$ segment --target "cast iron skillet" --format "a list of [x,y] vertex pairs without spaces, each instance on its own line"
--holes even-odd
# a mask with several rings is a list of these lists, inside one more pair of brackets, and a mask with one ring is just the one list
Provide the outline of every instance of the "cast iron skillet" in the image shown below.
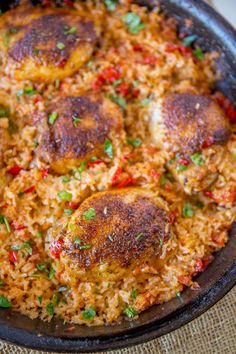
[[[119,325],[91,328],[83,326],[75,326],[75,330],[71,332],[67,330],[70,325],[63,325],[62,320],[54,319],[50,324],[37,320],[32,320],[22,315],[6,310],[0,310],[0,338],[15,344],[41,350],[67,352],[88,352],[115,349],[141,343],[158,337],[176,329],[197,317],[223,297],[236,283],[236,223],[232,227],[230,240],[225,248],[216,255],[215,259],[208,269],[196,278],[200,285],[200,289],[193,291],[187,288],[183,293],[181,302],[176,298],[167,303],[153,307],[141,314],[138,320],[133,322],[125,321]],[[181,27],[184,18],[193,19],[193,32],[199,35],[202,47],[208,50],[217,48],[222,54],[218,64],[223,73],[222,80],[215,85],[236,102],[236,33],[228,23],[212,9],[201,0],[162,0],[162,6],[168,15],[177,17]],[[155,0],[141,0],[140,4],[151,7],[156,5]],[[7,7],[7,1],[0,1],[0,7]]]

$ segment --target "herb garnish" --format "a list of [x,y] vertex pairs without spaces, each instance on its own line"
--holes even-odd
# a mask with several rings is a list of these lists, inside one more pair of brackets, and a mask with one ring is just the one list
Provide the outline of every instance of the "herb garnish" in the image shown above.
[[48,119],[48,123],[51,125],[53,125],[56,120],[58,116],[58,113],[56,112],[52,112],[49,117]]
[[182,211],[182,216],[185,218],[189,218],[193,216],[194,214],[192,207],[193,206],[189,203],[188,202],[184,203],[184,205]]
[[72,200],[72,194],[66,191],[67,190],[63,190],[59,192],[58,191],[58,196],[60,200],[64,201],[68,201],[68,202]]
[[110,140],[106,138],[104,144],[104,151],[108,156],[111,160],[113,157],[113,148],[112,144]]
[[130,12],[128,13],[122,17],[123,22],[127,25],[128,31],[132,34],[138,34],[140,31],[141,30],[145,28],[145,24],[142,23],[139,15],[133,12]]
[[7,218],[3,215],[0,215],[0,224],[5,224],[5,226],[7,230],[10,234],[11,231],[11,228]]
[[135,139],[128,139],[127,142],[129,144],[136,148],[141,146],[142,142],[141,139],[137,138]]
[[11,306],[11,302],[4,296],[0,296],[0,308],[10,308]]
[[132,318],[136,316],[137,314],[138,316],[138,311],[132,307],[130,306],[126,307],[123,311],[123,312],[127,317]]
[[57,48],[61,50],[65,49],[65,44],[61,42],[58,42],[56,46],[57,46]]
[[94,218],[96,216],[96,212],[95,212],[94,208],[90,208],[84,212],[83,215],[86,220],[90,220]]
[[87,309],[82,312],[82,315],[83,319],[88,320],[92,319],[96,316],[96,312],[93,307],[91,307]]
[[186,37],[182,40],[183,45],[186,47],[190,46],[194,41],[198,38],[197,35],[193,34],[194,35],[190,35]]
[[115,11],[118,1],[119,0],[104,0],[104,2],[106,6],[109,11]]

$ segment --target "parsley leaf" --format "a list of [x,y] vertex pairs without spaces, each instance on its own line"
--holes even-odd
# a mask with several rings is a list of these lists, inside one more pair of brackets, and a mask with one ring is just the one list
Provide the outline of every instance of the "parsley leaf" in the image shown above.
[[109,11],[115,11],[118,1],[119,0],[104,0],[104,2],[106,6]]
[[141,139],[137,138],[135,139],[129,139],[127,140],[128,144],[129,144],[136,148],[141,146],[142,142]]
[[0,308],[9,308],[11,307],[11,303],[6,297],[2,296],[0,296]]
[[48,123],[51,125],[53,125],[56,120],[58,116],[58,113],[56,112],[52,112],[49,117],[48,119]]
[[182,216],[185,218],[189,218],[193,216],[194,214],[192,207],[193,206],[189,203],[188,202],[184,203],[184,205],[182,211]]
[[133,12],[130,12],[128,13],[122,17],[123,22],[127,25],[128,31],[132,34],[138,34],[144,27],[145,29],[145,24],[141,23],[141,20],[139,15]]
[[59,199],[63,201],[68,201],[68,202],[72,200],[72,194],[66,191],[67,190],[63,190],[59,192],[58,195]]
[[91,307],[87,309],[82,312],[82,315],[83,319],[88,320],[92,319],[96,316],[96,312],[93,307]]
[[83,215],[86,220],[90,220],[94,218],[96,216],[96,212],[95,212],[94,208],[90,208],[84,212]]
[[137,314],[138,316],[138,311],[132,307],[130,306],[126,307],[123,311],[123,312],[127,317],[132,318],[136,316]]
[[104,151],[108,156],[111,160],[113,157],[113,148],[112,144],[110,140],[106,138],[104,144]]

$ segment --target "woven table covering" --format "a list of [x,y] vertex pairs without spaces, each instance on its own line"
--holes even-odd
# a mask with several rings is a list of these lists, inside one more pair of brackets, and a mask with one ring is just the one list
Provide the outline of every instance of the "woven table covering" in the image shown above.
[[[190,323],[173,332],[162,337],[144,344],[129,348],[110,352],[112,354],[151,354],[155,353],[160,354],[219,354],[236,354],[236,287],[234,287],[223,299],[205,313]],[[0,341],[0,354],[36,354],[47,353],[45,352],[32,350],[10,345]]]

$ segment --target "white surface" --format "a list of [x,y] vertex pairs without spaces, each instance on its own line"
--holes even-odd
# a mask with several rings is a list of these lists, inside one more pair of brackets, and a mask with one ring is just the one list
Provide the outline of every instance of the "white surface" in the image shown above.
[[215,7],[228,21],[236,27],[236,0],[208,0],[208,4],[209,3]]

